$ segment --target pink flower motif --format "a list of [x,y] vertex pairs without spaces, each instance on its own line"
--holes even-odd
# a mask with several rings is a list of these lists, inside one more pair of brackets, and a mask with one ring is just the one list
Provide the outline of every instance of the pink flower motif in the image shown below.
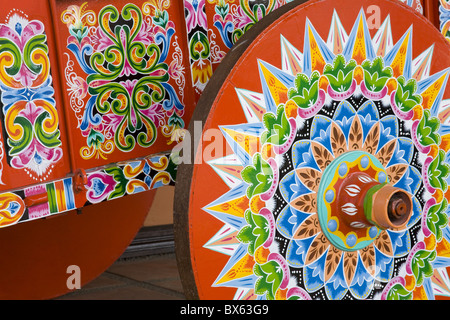
[[134,41],[144,43],[142,44],[149,45],[155,42],[154,38],[154,34],[152,31],[152,26],[148,24],[148,23],[144,21],[141,27],[141,28],[135,38]]
[[138,80],[136,79],[132,80],[127,80],[123,82],[120,82],[120,83],[127,91],[130,97],[132,97],[134,88],[135,87]]
[[189,31],[193,29],[196,25],[203,27],[204,29],[208,29],[207,23],[207,19],[206,14],[204,10],[205,4],[205,0],[200,0],[198,4],[197,5],[197,11],[194,7],[189,1],[185,1],[185,8],[189,13],[186,18],[186,22],[187,30]]
[[23,152],[18,155],[13,157],[11,161],[11,165],[15,168],[21,169],[26,167],[34,172],[39,176],[41,176],[46,172],[48,167],[52,164],[60,160],[62,156],[62,149],[58,147],[56,148],[49,148],[44,146],[40,143],[34,137],[30,144]]
[[42,107],[37,107],[35,103],[33,102],[28,102],[25,107],[19,114],[23,116],[29,120],[32,124],[34,124],[36,119],[41,113],[43,109]]
[[105,137],[106,139],[110,139],[114,137],[116,131],[123,117],[112,113],[108,113],[110,114],[105,114],[103,117],[104,131]]
[[87,94],[88,90],[88,86],[85,80],[79,76],[77,76],[77,77],[73,79],[73,86],[71,87],[74,94],[78,99],[83,99]]
[[163,107],[161,104],[152,104],[149,108],[141,111],[144,115],[148,117],[156,126],[157,127],[164,125],[164,119],[165,115]]
[[179,79],[183,77],[184,70],[184,66],[177,61],[178,60],[174,60],[170,63],[169,67],[168,72],[171,78],[175,79]]
[[35,20],[29,22],[25,19],[17,15],[13,15],[8,19],[8,24],[4,25],[0,25],[0,37],[7,38],[14,42],[19,48],[22,52],[26,44],[31,38],[44,32],[44,27],[42,22]]
[[19,71],[13,78],[17,81],[21,83],[23,87],[31,87],[33,83],[34,79],[35,81],[38,75],[34,73],[24,64],[23,63]]
[[[31,39],[36,35],[42,34],[44,31],[44,26],[42,22],[35,20],[30,22],[26,19],[14,13],[8,20],[8,24],[0,24],[0,37],[8,39],[15,43],[22,52],[27,42]],[[35,79],[37,78],[37,75],[32,72],[25,64],[22,64],[20,69],[18,73],[14,76],[14,79],[19,82],[25,87],[30,87]]]
[[108,37],[106,35],[100,27],[97,27],[95,31],[91,37],[92,45],[95,51],[100,51],[104,50],[115,43]]
[[113,177],[103,172],[96,172],[89,175],[87,184],[88,190],[86,194],[87,199],[92,203],[97,203],[103,201],[114,189],[117,183],[113,178]]
[[241,7],[240,5],[237,11],[235,16],[234,14],[234,18],[235,26],[240,29],[244,28],[247,25],[253,22],[248,15],[247,16]]

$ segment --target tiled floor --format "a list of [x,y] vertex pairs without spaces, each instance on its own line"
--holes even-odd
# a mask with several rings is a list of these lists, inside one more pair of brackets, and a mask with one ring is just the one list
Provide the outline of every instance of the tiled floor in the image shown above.
[[168,254],[157,255],[117,261],[101,275],[80,289],[58,298],[56,300],[181,300],[185,299],[177,267],[175,256],[172,252]]

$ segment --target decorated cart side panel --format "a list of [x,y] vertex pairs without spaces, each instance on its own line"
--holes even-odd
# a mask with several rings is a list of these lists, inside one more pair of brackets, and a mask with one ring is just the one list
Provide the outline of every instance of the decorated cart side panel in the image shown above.
[[[0,107],[1,121],[0,156],[0,191],[11,190],[65,177],[71,171],[70,152],[67,141],[65,120],[61,93],[58,89],[61,82],[58,67],[50,8],[48,2],[39,0],[31,2],[1,2],[0,45]],[[21,218],[38,218],[44,214],[45,210],[40,204],[25,211],[25,198],[45,196],[46,192],[45,187],[37,186],[23,189],[16,193],[8,192],[1,194],[1,216],[0,225],[4,226],[16,223]]]
[[446,0],[438,0],[440,1],[439,6],[439,11],[440,29],[443,35],[450,41],[450,2]]
[[170,150],[177,139],[176,133],[188,123],[195,104],[191,82],[185,80],[190,78],[190,70],[186,67],[188,60],[185,42],[185,32],[183,12],[177,2],[164,0],[150,1],[116,1],[112,4],[108,1],[54,1],[54,25],[58,40],[58,48],[61,73],[64,77],[61,84],[65,93],[64,102],[67,107],[67,119],[73,152],[74,168],[90,168],[120,161],[132,159]]
[[121,3],[95,2],[91,9],[89,2],[41,1],[31,6],[23,4],[2,4],[5,13],[4,22],[0,27],[1,81],[2,132],[1,139],[1,190],[13,191],[2,194],[4,216],[0,226],[6,226],[63,212],[90,204],[112,199],[174,183],[176,169],[169,157],[171,147],[182,138],[180,134],[191,116],[196,101],[190,81],[190,70],[186,61],[184,17],[180,7],[168,1],[144,1],[133,3]]

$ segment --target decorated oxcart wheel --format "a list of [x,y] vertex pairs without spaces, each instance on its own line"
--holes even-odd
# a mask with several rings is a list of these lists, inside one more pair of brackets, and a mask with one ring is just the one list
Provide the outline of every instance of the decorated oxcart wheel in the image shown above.
[[175,221],[177,257],[187,298],[216,299],[433,299],[449,297],[450,239],[448,213],[449,138],[448,113],[450,93],[450,45],[431,23],[399,2],[383,0],[371,1],[326,0],[289,4],[267,17],[250,29],[225,58],[208,85],[195,111],[190,129],[191,142],[195,142],[192,160],[184,154],[178,172],[175,199]]

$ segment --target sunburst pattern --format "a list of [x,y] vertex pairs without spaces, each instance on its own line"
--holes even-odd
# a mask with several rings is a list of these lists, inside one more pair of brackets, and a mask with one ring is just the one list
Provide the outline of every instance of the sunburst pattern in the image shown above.
[[[221,126],[222,133],[235,154],[208,162],[231,190],[202,209],[225,223],[204,246],[230,257],[212,286],[236,287],[235,299],[390,299],[433,298],[437,295],[447,295],[449,286],[445,268],[450,265],[450,231],[448,227],[447,202],[449,166],[447,156],[450,128],[446,114],[450,102],[443,99],[450,71],[449,66],[442,66],[442,71],[429,75],[433,56],[433,46],[413,58],[413,27],[405,30],[403,36],[394,41],[388,16],[374,36],[370,36],[362,9],[348,34],[335,11],[327,39],[323,40],[309,20],[306,21],[303,53],[281,35],[281,69],[259,60],[262,93],[241,89],[235,89],[248,123]],[[346,155],[360,168],[373,163],[372,178],[405,190],[413,196],[413,213],[406,228],[400,231],[386,230],[371,226],[359,233],[337,232],[339,222],[330,217],[327,203],[333,203],[335,197],[326,192],[333,176],[324,173]]]

